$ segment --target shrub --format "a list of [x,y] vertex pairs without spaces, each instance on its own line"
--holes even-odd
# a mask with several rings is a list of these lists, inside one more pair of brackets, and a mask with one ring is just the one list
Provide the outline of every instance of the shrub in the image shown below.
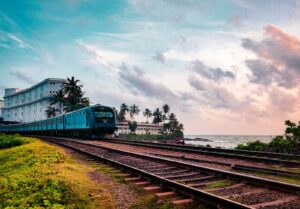
[[20,145],[29,143],[35,140],[32,139],[30,138],[23,137],[17,134],[13,135],[0,134],[0,149],[8,148],[16,146],[20,146]]
[[287,153],[293,153],[295,148],[295,144],[292,140],[284,138],[283,136],[276,136],[276,137],[272,139],[268,146],[268,150],[272,152]]
[[268,146],[268,144],[261,142],[258,140],[254,141],[252,141],[247,143],[246,145],[242,144],[239,144],[236,148],[236,149],[243,150],[259,151],[266,151]]

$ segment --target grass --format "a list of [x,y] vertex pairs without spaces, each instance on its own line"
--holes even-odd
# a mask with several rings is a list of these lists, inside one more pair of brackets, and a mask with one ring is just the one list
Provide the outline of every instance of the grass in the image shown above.
[[300,176],[298,177],[299,176],[292,177],[288,177],[276,175],[268,174],[260,172],[253,172],[243,171],[242,173],[250,175],[254,175],[255,176],[269,179],[283,182],[293,184],[300,185]]
[[[96,185],[88,178],[87,173],[93,171],[92,167],[87,167],[72,160],[70,156],[66,154],[64,150],[44,143],[38,140],[17,136],[20,140],[25,140],[27,144],[7,149],[0,150],[0,208],[53,208],[57,209],[66,208],[97,208],[104,209],[109,208],[113,209],[115,206],[111,194],[103,192],[105,190],[101,184]],[[97,194],[92,197],[88,194]],[[1,138],[5,137],[3,134]]]
[[29,143],[34,141],[34,139],[26,137],[23,137],[17,134],[13,135],[9,135],[1,134],[0,132],[0,149],[3,149],[18,146]]
[[228,180],[223,180],[225,181],[219,181],[213,182],[204,187],[203,189],[210,189],[221,188],[230,186],[236,184],[236,182]]

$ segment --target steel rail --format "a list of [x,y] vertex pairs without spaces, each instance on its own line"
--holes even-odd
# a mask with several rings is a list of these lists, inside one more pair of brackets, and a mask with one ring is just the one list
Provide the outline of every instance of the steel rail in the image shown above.
[[[106,158],[102,156],[94,154],[88,152],[69,145],[67,145],[61,142],[57,141],[50,140],[44,137],[39,137],[39,138],[59,145],[75,151],[79,153],[95,159],[103,162],[107,162],[113,165],[121,168],[143,177],[151,181],[165,186],[185,195],[187,195],[200,200],[209,204],[217,207],[222,206],[227,208],[246,209],[253,209],[253,207],[248,206],[213,194],[191,187],[159,176],[145,171],[119,162],[111,159]],[[99,148],[116,152],[121,152],[120,150],[116,150],[110,149],[104,147],[96,146]],[[93,145],[89,144],[72,141],[73,142],[86,145]],[[133,153],[126,152],[126,154],[131,154],[136,155]]]
[[248,183],[259,186],[270,188],[281,191],[295,194],[300,195],[300,185],[291,184],[264,178],[254,176],[227,171],[219,169],[211,168],[204,166],[197,165],[195,164],[182,162],[168,159],[139,153],[130,152],[123,150],[105,147],[98,145],[76,140],[61,138],[52,138],[56,139],[62,139],[66,141],[70,141],[76,143],[93,147],[109,150],[113,152],[116,152],[124,154],[131,155],[142,158],[153,160],[155,160],[159,162],[163,162],[183,167],[186,167],[194,170],[203,171],[210,173],[215,173],[213,174],[229,177],[229,178],[248,182]]
[[118,140],[112,139],[114,140],[104,139],[100,139],[103,140],[108,141],[114,143],[118,143],[131,145],[140,146],[151,148],[157,148],[167,150],[177,151],[182,152],[186,152],[198,154],[201,154],[224,157],[228,158],[245,159],[243,160],[266,162],[278,164],[278,163],[287,165],[292,166],[300,166],[300,161],[293,161],[280,159],[276,159],[264,157],[260,157],[244,155],[233,154],[220,152],[208,151],[203,150],[194,148],[192,150],[189,145],[189,147],[176,147],[179,145],[168,145],[160,143],[152,143],[134,142],[122,140]]
[[186,148],[198,150],[202,150],[218,152],[233,153],[248,155],[265,156],[273,157],[278,158],[291,158],[296,160],[300,160],[300,155],[288,154],[283,153],[267,152],[258,151],[244,150],[229,149],[221,148],[204,147],[200,146],[182,145],[174,144],[170,144],[155,142],[147,142],[143,141],[119,139],[111,138],[106,140],[109,140],[130,142],[134,142],[146,144],[156,144],[162,146],[169,146],[181,148]]

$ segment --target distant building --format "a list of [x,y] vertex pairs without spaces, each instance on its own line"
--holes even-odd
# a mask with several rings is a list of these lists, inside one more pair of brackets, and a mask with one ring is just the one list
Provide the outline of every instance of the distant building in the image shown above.
[[[135,133],[140,134],[144,134],[148,133],[153,134],[157,134],[163,130],[163,125],[161,124],[156,124],[148,123],[138,122],[137,124],[137,128],[135,132]],[[120,134],[124,133],[125,134],[129,133],[131,132],[129,128],[128,122],[127,121],[125,122],[117,122],[118,132]]]
[[3,112],[2,114],[3,109],[2,111],[4,103],[3,100],[0,100],[0,121],[4,120],[3,119],[3,114],[2,116]]
[[29,122],[45,119],[46,117],[45,111],[51,102],[51,97],[57,93],[62,87],[64,79],[49,78],[29,88],[23,90],[16,88],[5,89],[4,102],[4,106],[2,110],[2,113],[4,121]]

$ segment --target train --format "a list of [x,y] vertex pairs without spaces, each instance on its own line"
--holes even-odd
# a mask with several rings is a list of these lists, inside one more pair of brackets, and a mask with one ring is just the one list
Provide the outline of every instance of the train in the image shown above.
[[107,106],[97,105],[86,107],[75,111],[66,113],[62,115],[38,121],[9,125],[4,125],[0,126],[0,132],[7,133],[14,133],[38,135],[69,136],[73,137],[92,138],[102,136],[112,135],[117,128],[116,120],[117,120],[116,114],[113,108]]

